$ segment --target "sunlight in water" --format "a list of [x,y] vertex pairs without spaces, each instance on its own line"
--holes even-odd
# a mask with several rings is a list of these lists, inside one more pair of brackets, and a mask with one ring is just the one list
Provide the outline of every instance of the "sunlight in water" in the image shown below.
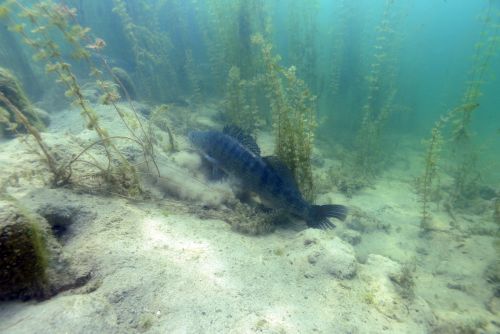
[[180,267],[194,271],[193,275],[200,275],[210,283],[214,284],[218,287],[229,288],[229,282],[224,278],[225,267],[223,263],[219,260],[213,246],[206,241],[193,239],[192,236],[183,236],[181,231],[172,231],[172,225],[165,220],[172,220],[171,216],[167,218],[148,217],[144,221],[142,231],[144,239],[144,250],[152,252],[157,256],[167,256],[168,260]]
[[267,0],[7,0],[0,3],[0,333],[467,333],[500,333],[500,142],[499,83],[495,79],[500,73],[500,0]]

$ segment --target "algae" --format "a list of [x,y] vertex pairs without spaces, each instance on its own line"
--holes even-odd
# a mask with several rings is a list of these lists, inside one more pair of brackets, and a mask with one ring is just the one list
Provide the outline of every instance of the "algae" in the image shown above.
[[265,41],[262,35],[257,34],[252,37],[253,43],[261,47],[261,56],[265,65],[265,87],[269,100],[273,121],[273,128],[275,136],[275,153],[278,158],[289,167],[293,174],[301,192],[305,198],[311,201],[315,197],[314,190],[311,160],[314,141],[314,131],[316,127],[315,104],[316,97],[312,95],[303,81],[296,76],[296,67],[283,68],[279,65],[280,57],[273,54],[272,49],[272,44]]
[[[37,130],[44,130],[47,124],[44,123],[32,105],[18,79],[7,69],[0,67],[0,91],[10,102],[14,106],[20,111]],[[23,124],[16,125],[16,115],[5,103],[0,101],[0,105],[2,117],[0,124],[1,132],[10,137],[14,136],[16,132],[26,132],[28,131]]]
[[432,225],[432,216],[430,212],[429,205],[432,200],[433,194],[436,191],[435,186],[436,179],[438,178],[438,165],[440,156],[440,152],[442,148],[443,140],[441,132],[443,127],[447,121],[447,118],[442,118],[438,121],[437,121],[431,132],[431,136],[427,142],[427,150],[425,154],[424,169],[423,175],[416,179],[417,192],[419,196],[419,201],[421,204],[421,228],[425,231],[431,230]]
[[48,251],[45,238],[40,225],[32,215],[22,208],[14,201],[2,198],[2,223],[0,227],[0,299],[19,299],[40,298],[44,296],[47,283],[46,271],[48,266]]
[[119,89],[119,93],[122,99],[128,99],[136,100],[137,96],[135,86],[130,76],[124,69],[117,67],[113,67],[111,70],[113,77],[114,82],[118,85]]

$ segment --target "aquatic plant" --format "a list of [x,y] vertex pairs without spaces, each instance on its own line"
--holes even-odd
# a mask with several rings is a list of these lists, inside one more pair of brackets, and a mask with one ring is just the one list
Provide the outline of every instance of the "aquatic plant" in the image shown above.
[[272,54],[272,44],[265,41],[262,35],[257,34],[252,37],[252,42],[261,47],[261,54],[265,67],[265,87],[270,106],[273,119],[273,126],[275,137],[275,154],[290,168],[301,191],[305,198],[312,200],[314,196],[314,191],[311,161],[314,139],[314,130],[316,126],[315,115],[315,96],[311,94],[303,81],[297,77],[295,67],[283,68],[279,65],[280,57]]
[[391,14],[393,2],[388,0],[385,4],[383,13],[376,30],[376,35],[373,47],[373,59],[371,60],[369,73],[366,77],[366,97],[362,109],[362,116],[361,123],[357,132],[352,149],[346,156],[341,169],[335,176],[335,182],[341,191],[350,195],[355,191],[373,183],[374,180],[381,170],[381,166],[387,159],[388,150],[382,146],[382,141],[385,131],[385,126],[394,109],[394,102],[397,93],[396,82],[397,65],[395,59],[392,55],[396,38],[394,27],[395,23]]
[[[10,71],[14,73],[30,96],[37,98],[41,96],[43,92],[42,84],[36,74],[36,69],[28,56],[23,52],[22,45],[8,29],[0,29],[0,45],[4,46],[0,52],[0,59],[1,63],[0,66],[8,67]],[[7,12],[4,17],[6,18]]]
[[223,103],[223,114],[227,123],[236,125],[247,133],[254,133],[260,122],[259,118],[260,114],[256,96],[256,88],[261,85],[262,85],[260,75],[250,80],[245,80],[241,79],[239,67],[233,66],[230,70],[228,76],[226,88],[226,94]]
[[374,181],[368,175],[363,172],[352,158],[351,152],[338,157],[341,162],[340,168],[330,168],[329,173],[330,179],[327,181],[336,186],[339,191],[343,193],[346,197],[351,198],[354,194],[372,183]]
[[[27,34],[20,31],[28,45],[38,50],[34,57],[37,60],[46,60],[46,72],[56,74],[59,82],[66,86],[65,97],[72,98],[75,104],[80,107],[84,116],[87,120],[87,128],[92,129],[97,133],[104,148],[109,162],[108,166],[101,168],[107,181],[117,185],[122,184],[130,194],[140,194],[140,188],[137,176],[134,169],[127,161],[122,154],[111,141],[107,131],[99,125],[98,116],[85,98],[75,74],[71,70],[71,65],[63,60],[58,46],[52,39],[48,32],[52,27],[60,31],[67,42],[73,46],[73,58],[86,60],[90,59],[90,52],[79,44],[84,41],[89,29],[76,24],[70,24],[69,19],[76,14],[72,9],[46,1],[38,4],[32,9],[23,7],[22,15],[28,18],[37,27],[33,32],[42,38],[34,39]],[[114,160],[112,154],[119,158],[120,164],[115,166],[110,163]],[[43,19],[47,20],[45,24],[39,21]]]
[[279,215],[285,215],[277,210],[271,213],[267,213],[239,202],[234,204],[234,208],[231,214],[223,218],[230,224],[232,229],[240,233],[250,235],[262,235],[272,233],[276,228],[276,222],[284,218]]
[[[44,123],[33,107],[18,79],[8,70],[0,67],[0,92],[7,101],[19,111],[22,111],[22,114],[33,127],[38,130],[43,130],[47,124]],[[12,136],[14,133],[27,131],[25,124],[16,123],[16,115],[12,108],[8,107],[6,102],[0,102],[0,113],[2,116],[3,121],[0,122],[5,125],[0,125],[0,138],[2,134]],[[21,127],[16,126],[21,124]]]
[[334,13],[338,15],[338,21],[333,34],[333,39],[332,43],[334,47],[331,63],[332,68],[331,77],[331,92],[334,98],[337,97],[339,90],[342,71],[344,60],[344,52],[346,33],[347,20],[349,13],[352,9],[349,8],[350,1],[343,0],[336,2]]
[[69,176],[68,171],[57,164],[56,160],[42,139],[40,133],[36,127],[32,125],[30,121],[21,110],[12,103],[4,93],[0,91],[0,101],[14,116],[15,120],[9,119],[7,120],[9,127],[15,131],[19,125],[23,126],[26,131],[33,136],[44,156],[45,161],[54,177],[53,182],[54,185],[60,185],[61,183],[65,183]]
[[[359,175],[365,174],[367,180],[371,183],[380,170],[380,166],[387,151],[381,145],[381,141],[384,131],[385,124],[392,111],[392,105],[397,91],[394,87],[391,91],[389,91],[383,106],[375,114],[369,103],[364,106],[364,114],[360,128],[355,139],[354,151],[350,157],[354,160],[352,165],[356,167],[352,171]],[[371,101],[373,96],[368,95],[368,100]]]
[[[226,53],[233,49],[230,44],[228,34],[236,30],[233,22],[225,19],[224,11],[231,9],[236,1],[228,3],[228,6],[222,6],[216,1],[208,1],[202,5],[201,3],[195,3],[195,12],[200,28],[202,39],[206,49],[210,70],[210,80],[213,93],[222,95],[224,87],[224,80],[230,66],[237,63],[231,61]],[[229,14],[227,17],[231,17]]]
[[170,127],[168,114],[170,109],[168,105],[163,104],[158,106],[151,112],[150,119],[150,124],[153,124],[162,130],[166,132],[168,136],[168,140],[169,144],[168,147],[161,145],[165,153],[170,153],[178,151],[178,146],[174,136],[173,132]]
[[402,264],[400,272],[396,275],[389,276],[392,282],[396,283],[396,289],[398,293],[401,297],[410,301],[414,300],[415,294],[415,284],[414,273],[416,270],[416,263],[415,258],[409,261]]
[[316,41],[317,31],[317,17],[319,10],[319,0],[310,0],[306,2],[299,0],[289,0],[288,3],[286,16],[287,34],[288,37],[287,42],[287,61],[296,67],[298,76],[303,79],[311,91],[318,92],[318,82],[322,80],[324,73],[317,71],[317,60],[318,58]]
[[243,129],[248,130],[244,128],[245,124],[244,122],[239,122],[239,118],[238,115],[242,108],[245,103],[243,93],[242,91],[244,83],[241,79],[240,75],[240,71],[238,67],[234,66],[229,70],[226,87],[226,94],[224,104],[224,115],[226,119],[229,124],[234,124]]
[[[104,149],[108,162],[106,167],[87,161],[99,170],[99,174],[109,183],[119,188],[117,191],[124,192],[132,196],[140,194],[141,190],[135,169],[127,160],[114,144],[112,139],[122,139],[131,140],[140,146],[144,154],[145,160],[148,165],[152,161],[155,166],[153,145],[138,116],[132,104],[133,118],[124,113],[116,103],[119,97],[115,90],[113,84],[100,79],[102,73],[90,60],[90,49],[97,51],[105,47],[106,43],[101,39],[97,38],[93,39],[88,35],[89,29],[71,22],[76,15],[76,10],[50,1],[39,2],[31,7],[27,7],[14,0],[7,3],[20,10],[19,17],[29,22],[33,29],[29,30],[25,29],[25,24],[16,22],[11,16],[7,16],[12,30],[20,34],[24,42],[35,50],[34,59],[46,62],[46,72],[55,74],[58,82],[66,87],[65,97],[73,99],[73,103],[81,109],[82,115],[87,120],[87,127],[94,130],[99,135],[99,140],[84,148],[81,153],[57,170],[68,170],[61,174],[65,175],[64,183],[68,182],[71,175],[71,166],[93,147],[100,144]],[[54,41],[53,36],[59,32],[63,39],[72,49],[72,59],[77,60],[82,60],[88,63],[91,69],[91,75],[96,78],[96,82],[103,92],[103,101],[113,106],[117,114],[130,132],[131,137],[110,137],[105,129],[100,126],[97,115],[90,104],[85,98],[76,76],[71,69],[71,65],[63,59],[60,46]],[[140,128],[142,136],[137,135],[134,131],[134,123]],[[112,77],[112,69],[106,67]],[[81,45],[86,43],[86,47]]]
[[143,20],[136,22],[129,13],[129,7],[126,1],[120,0],[113,0],[114,7],[113,12],[117,14],[121,19],[123,32],[128,42],[134,58],[134,63],[136,66],[135,75],[141,84],[140,89],[140,95],[155,101],[160,101],[177,96],[179,89],[179,82],[177,73],[172,63],[171,54],[174,47],[172,41],[168,32],[159,30],[158,17],[154,12],[154,7],[146,6],[142,3],[136,8],[138,11],[137,16],[143,16]]
[[452,150],[455,161],[455,167],[453,173],[453,190],[451,196],[451,200],[456,207],[462,207],[466,205],[470,199],[478,193],[478,188],[480,176],[478,162],[479,156],[476,148],[472,140],[471,122],[473,114],[479,109],[480,105],[479,100],[482,95],[481,89],[486,80],[491,61],[498,51],[500,43],[500,25],[495,17],[500,15],[499,11],[493,7],[490,1],[484,14],[479,17],[482,21],[482,26],[479,40],[476,44],[469,77],[462,99],[461,104],[455,108],[451,116],[452,126],[451,136]]
[[473,113],[480,107],[479,99],[482,95],[481,89],[486,81],[485,77],[487,76],[492,58],[496,55],[500,42],[500,25],[494,17],[500,15],[500,11],[495,9],[490,1],[484,14],[479,16],[482,23],[479,40],[476,44],[468,81],[463,95],[461,104],[456,108],[453,117],[453,128],[452,137],[455,142],[469,139],[471,134],[470,125]]
[[264,12],[266,2],[259,0],[248,1],[244,0],[237,0],[228,2],[223,0],[209,0],[202,3],[196,1],[194,5],[197,21],[200,26],[200,33],[206,49],[210,71],[210,77],[206,79],[211,83],[210,87],[215,95],[224,96],[225,92],[227,75],[232,66],[238,66],[242,80],[250,80],[258,73],[259,66],[254,63],[259,59],[255,56],[250,37],[257,33],[266,34],[266,27],[268,18]]
[[193,101],[200,103],[202,99],[201,86],[201,79],[196,68],[195,62],[193,58],[193,54],[191,49],[187,49],[185,53],[185,62],[184,66],[187,76],[189,86]]
[[119,93],[122,99],[130,99],[134,100],[137,98],[135,86],[130,76],[124,69],[117,67],[112,67],[111,71],[114,81],[118,86]]
[[427,141],[427,149],[425,154],[424,169],[423,175],[416,179],[417,192],[421,206],[421,227],[424,231],[428,231],[431,227],[432,216],[429,210],[429,206],[431,202],[432,195],[435,191],[434,186],[435,181],[438,175],[438,164],[443,141],[441,132],[444,125],[448,119],[444,117],[437,121],[432,130],[430,138]]
[[355,160],[369,176],[374,176],[378,171],[383,151],[380,146],[380,142],[384,127],[389,116],[392,111],[392,107],[397,91],[395,84],[395,66],[390,62],[394,59],[390,53],[395,37],[394,23],[391,16],[393,1],[386,1],[380,22],[376,29],[377,33],[373,47],[374,53],[372,61],[370,65],[370,71],[366,78],[367,87],[368,91],[363,109],[363,115],[361,125],[357,135],[355,148]]

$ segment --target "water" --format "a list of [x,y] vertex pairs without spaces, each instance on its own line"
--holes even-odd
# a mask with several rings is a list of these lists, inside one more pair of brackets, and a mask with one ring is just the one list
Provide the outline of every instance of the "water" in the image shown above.
[[[500,330],[499,315],[500,137],[499,91],[500,2],[496,0],[468,1],[336,1],[107,0],[103,1],[4,1],[0,6],[0,158],[2,162],[0,256],[2,271],[0,281],[0,332],[61,332],[290,333],[331,332],[496,333]],[[284,206],[276,213],[263,198],[245,192],[245,175],[227,175],[215,169],[188,141],[189,130],[222,130],[225,125],[236,125],[256,139],[263,156],[276,155],[289,169],[295,181],[283,176],[289,187],[296,187],[309,203],[347,205],[350,215],[332,231],[309,229]],[[11,236],[14,227],[26,241]]]

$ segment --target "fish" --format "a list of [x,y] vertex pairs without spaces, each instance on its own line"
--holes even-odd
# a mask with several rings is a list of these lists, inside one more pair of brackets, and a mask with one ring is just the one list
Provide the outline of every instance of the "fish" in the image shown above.
[[254,139],[236,126],[225,126],[222,132],[214,130],[202,131],[190,131],[187,137],[204,158],[227,174],[236,178],[240,181],[245,190],[255,193],[264,201],[271,204],[273,209],[280,209],[289,214],[305,220],[307,226],[312,228],[327,229],[336,228],[329,218],[334,218],[345,221],[348,210],[346,206],[337,204],[319,205],[312,204],[305,200],[300,191],[289,168],[276,157],[261,157],[260,149]]

